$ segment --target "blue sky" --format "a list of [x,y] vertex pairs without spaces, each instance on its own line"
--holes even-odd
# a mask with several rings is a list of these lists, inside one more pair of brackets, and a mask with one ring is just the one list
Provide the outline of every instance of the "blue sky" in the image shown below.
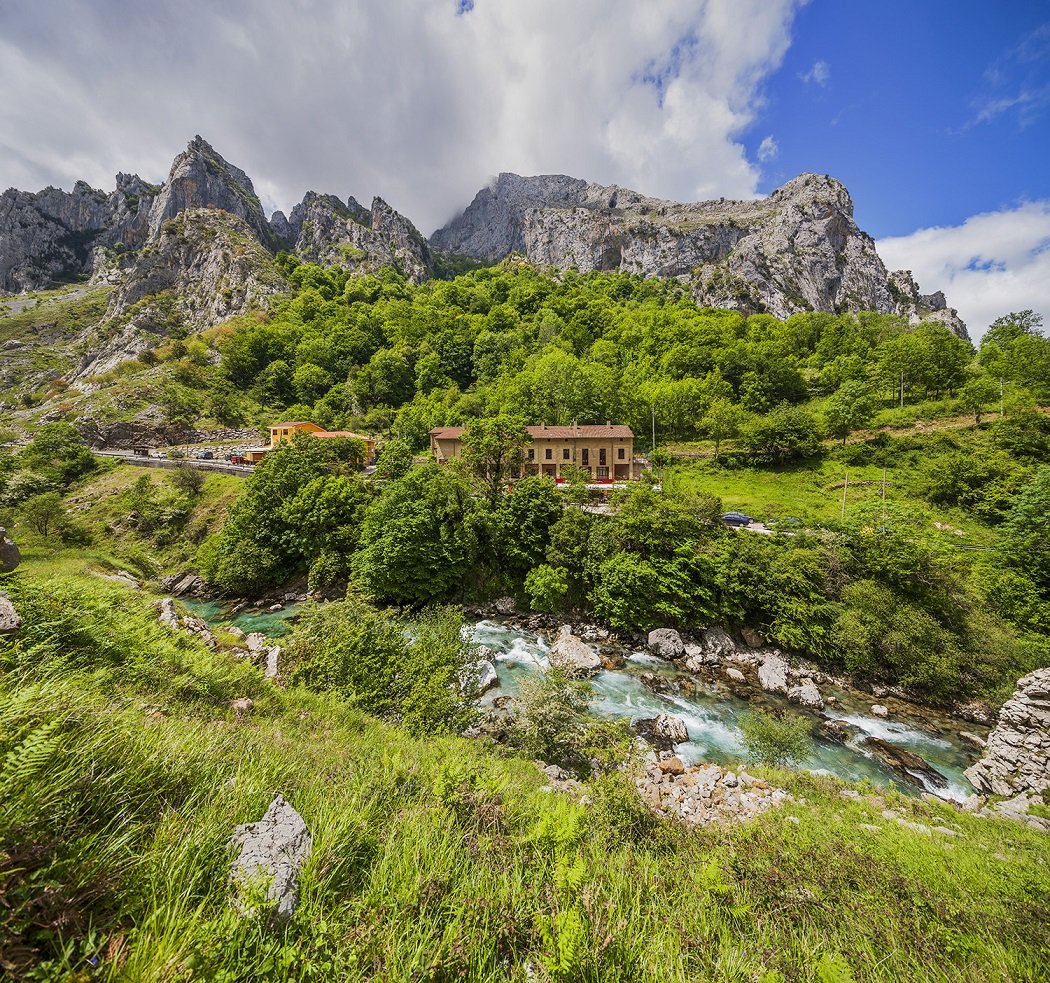
[[976,0],[881,0],[873,4],[848,0],[814,0],[796,13],[791,44],[781,67],[769,76],[764,86],[765,103],[744,140],[755,160],[762,140],[771,134],[780,152],[764,165],[759,188],[766,192],[805,169],[831,173],[851,189],[860,225],[877,237],[905,235],[919,227],[959,224],[974,213],[1000,210],[1027,199],[1046,198],[1050,188],[1050,3]]
[[677,200],[760,196],[805,170],[833,174],[851,190],[859,225],[875,236],[886,266],[913,270],[923,291],[943,290],[977,336],[996,315],[1029,307],[1050,315],[1050,2],[1029,0],[484,0],[192,0],[0,0],[0,188],[70,187],[77,178],[110,190],[118,169],[161,182],[173,158],[197,132],[251,176],[266,208],[289,210],[309,189],[367,201],[379,194],[428,234],[459,211],[500,171],[567,174]]

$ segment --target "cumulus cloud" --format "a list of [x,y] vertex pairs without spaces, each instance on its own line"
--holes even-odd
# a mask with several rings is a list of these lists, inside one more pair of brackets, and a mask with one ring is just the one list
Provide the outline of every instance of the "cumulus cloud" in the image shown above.
[[395,3],[337,0],[164,0],[140,5],[114,0],[13,0],[5,5],[0,46],[0,185],[36,189],[48,183],[68,188],[77,177],[108,190],[116,170],[135,171],[150,180],[162,180],[173,156],[198,132],[252,177],[266,206],[288,209],[308,188],[367,200],[379,193],[428,233],[468,203],[473,194],[498,171],[567,173],[677,199],[752,196],[760,175],[739,141],[761,103],[761,83],[779,66],[790,42],[791,21],[802,0],[559,0],[405,0]]
[[1050,321],[1050,199],[1025,203],[1010,209],[976,215],[957,226],[921,229],[907,236],[880,239],[876,248],[889,269],[911,269],[923,291],[944,290],[950,306],[956,307],[974,339],[979,338],[995,318],[1011,311],[1033,309]]
[[824,87],[830,78],[830,66],[825,60],[817,60],[807,72],[800,74],[799,78],[806,83],[814,83]]
[[779,152],[779,147],[775,139],[770,135],[764,138],[760,144],[757,151],[757,156],[759,161],[764,163],[772,160],[776,158]]

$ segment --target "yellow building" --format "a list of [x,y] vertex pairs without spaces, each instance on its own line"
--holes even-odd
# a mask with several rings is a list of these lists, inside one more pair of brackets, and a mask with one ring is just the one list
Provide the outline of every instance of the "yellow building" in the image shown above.
[[293,421],[278,423],[270,427],[270,443],[268,447],[251,449],[245,452],[245,458],[250,463],[258,463],[267,452],[285,443],[291,443],[298,434],[304,433],[321,439],[336,438],[351,438],[361,441],[365,446],[364,464],[370,462],[375,458],[376,444],[373,437],[346,431],[328,431],[310,421]]
[[[600,484],[632,480],[639,476],[639,468],[634,461],[633,446],[633,432],[627,425],[530,426],[526,428],[530,441],[526,446],[522,474],[543,475],[561,481],[563,467],[573,466],[586,471],[592,482]],[[431,432],[431,453],[440,462],[463,456],[462,437],[465,427],[434,428]]]

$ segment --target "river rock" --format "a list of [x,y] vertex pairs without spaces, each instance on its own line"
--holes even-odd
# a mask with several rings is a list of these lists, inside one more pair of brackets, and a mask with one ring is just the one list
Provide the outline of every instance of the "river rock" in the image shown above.
[[988,702],[981,700],[972,700],[956,705],[953,709],[954,715],[969,722],[991,727],[996,721],[996,714]]
[[655,747],[665,750],[671,750],[674,745],[688,742],[689,737],[686,725],[682,719],[672,715],[661,714],[653,718],[643,718],[634,722],[633,728],[642,738]]
[[268,679],[273,679],[277,677],[279,660],[282,651],[280,646],[270,646],[265,649],[265,657],[263,661],[263,666],[264,677]]
[[735,667],[725,667],[725,676],[731,681],[735,683],[745,683],[745,678],[744,673]]
[[298,906],[298,877],[312,850],[311,836],[302,816],[279,794],[272,801],[261,820],[237,827],[230,845],[240,851],[231,868],[230,881],[234,888],[238,908],[245,914],[253,915],[259,912],[250,902],[265,883],[265,909],[275,921],[289,921]]
[[869,748],[878,759],[914,784],[924,788],[927,781],[936,788],[946,788],[948,783],[946,778],[938,772],[920,756],[876,737],[868,736],[862,742],[865,747]]
[[459,686],[462,694],[468,696],[479,696],[488,690],[498,685],[498,676],[496,668],[493,662],[486,658],[480,658],[465,666],[459,675]]
[[987,746],[987,741],[977,735],[967,731],[961,731],[958,736],[962,743],[972,748],[980,750]]
[[174,602],[171,598],[162,598],[159,604],[160,611],[158,620],[162,624],[172,629],[177,629],[179,626],[179,619]]
[[870,710],[873,715],[880,718],[887,718],[889,714],[889,710],[886,706],[879,704],[875,704],[870,707]]
[[14,571],[19,565],[21,561],[21,554],[16,544],[7,536],[5,527],[0,526],[0,572],[6,573]]
[[18,631],[22,624],[22,620],[10,599],[4,594],[0,593],[0,634],[10,634]]
[[818,724],[818,730],[823,737],[836,743],[846,744],[857,729],[847,721],[835,719],[827,719]]
[[786,694],[789,700],[807,708],[822,710],[825,704],[819,690],[812,680],[806,679],[798,685],[789,688]]
[[717,665],[737,652],[738,648],[737,644],[722,627],[714,626],[701,631],[697,643],[686,646],[684,666],[691,671],[698,671],[707,666]]
[[517,605],[514,598],[509,596],[500,598],[495,601],[493,606],[498,614],[504,616],[508,616],[514,614],[517,610]]
[[762,636],[757,632],[749,628],[745,627],[740,630],[741,637],[746,645],[751,648],[763,648],[766,643]]
[[170,576],[162,579],[161,583],[172,595],[178,597],[202,593],[205,586],[201,578],[193,573],[184,573]]
[[762,660],[758,668],[758,679],[763,690],[787,695],[788,687],[787,679],[789,668],[786,662],[778,652],[768,652],[763,655]]
[[265,634],[261,632],[252,632],[245,636],[245,644],[249,651],[253,653],[257,653],[261,651],[266,647],[267,639]]
[[681,657],[685,651],[684,643],[678,631],[666,628],[652,630],[648,635],[647,642],[649,648],[659,657],[671,660]]
[[596,652],[572,633],[572,626],[563,624],[550,648],[549,661],[552,667],[560,669],[571,676],[589,675],[601,669],[601,661]]
[[1038,669],[1019,680],[1015,693],[1001,709],[998,721],[988,740],[984,756],[964,773],[978,790],[998,795],[1014,796],[1021,792],[1041,793],[1050,789],[1050,667]]

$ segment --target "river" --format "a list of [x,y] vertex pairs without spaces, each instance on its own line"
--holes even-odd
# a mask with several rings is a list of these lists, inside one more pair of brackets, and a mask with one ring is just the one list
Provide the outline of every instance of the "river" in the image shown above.
[[[702,680],[644,651],[626,651],[623,669],[602,671],[591,678],[595,699],[591,709],[601,716],[636,719],[671,713],[685,721],[690,741],[676,747],[676,752],[686,763],[714,762],[723,765],[747,759],[737,718],[750,704],[716,679]],[[875,737],[919,755],[947,780],[947,788],[926,788],[938,796],[962,801],[974,792],[962,771],[974,761],[974,753],[964,748],[955,735],[967,725],[913,707],[906,719],[880,718],[870,714],[871,701],[860,694],[822,685],[821,690],[829,705],[824,714],[812,714],[815,724],[823,717],[847,722],[855,731],[844,745],[821,736],[814,727],[809,754],[799,766],[818,774],[830,774],[849,781],[870,780],[874,785],[916,795],[923,791],[873,756],[861,743],[865,736]],[[500,685],[483,696],[482,703],[489,704],[500,695],[515,695],[518,678],[546,670],[549,646],[544,636],[493,620],[481,620],[468,628],[472,640],[493,650]],[[187,608],[213,625],[233,624],[247,631],[261,631],[276,639],[288,633],[301,605],[290,603],[277,612],[249,607],[235,613],[222,601],[183,600]],[[639,680],[642,673],[651,673],[668,680],[689,680],[690,695],[674,692],[658,693]],[[775,695],[753,691],[747,694],[762,705],[790,707],[793,712],[802,711]]]
[[[686,722],[689,742],[676,747],[676,752],[686,763],[715,762],[723,765],[746,759],[747,753],[742,743],[738,719],[749,703],[718,682],[706,682],[646,652],[627,652],[623,670],[604,670],[590,678],[595,693],[594,712],[609,717],[642,718],[671,713]],[[921,756],[948,781],[947,788],[927,787],[928,792],[961,801],[974,791],[962,772],[975,759],[952,735],[946,722],[930,713],[931,724],[878,718],[870,714],[870,705],[857,694],[822,685],[823,696],[836,699],[823,716],[848,722],[857,731],[844,745],[813,733],[809,755],[800,764],[801,768],[851,781],[868,780],[879,787],[892,787],[915,796],[922,791],[870,754],[860,743],[865,736],[876,737]],[[542,636],[493,621],[481,621],[473,626],[472,640],[493,650],[500,687],[487,693],[482,701],[488,703],[501,695],[514,695],[518,678],[545,670],[549,645]],[[672,692],[658,694],[639,680],[641,673],[651,673],[668,679],[687,678],[696,685],[690,696]],[[799,709],[778,696],[761,693],[761,703]]]

